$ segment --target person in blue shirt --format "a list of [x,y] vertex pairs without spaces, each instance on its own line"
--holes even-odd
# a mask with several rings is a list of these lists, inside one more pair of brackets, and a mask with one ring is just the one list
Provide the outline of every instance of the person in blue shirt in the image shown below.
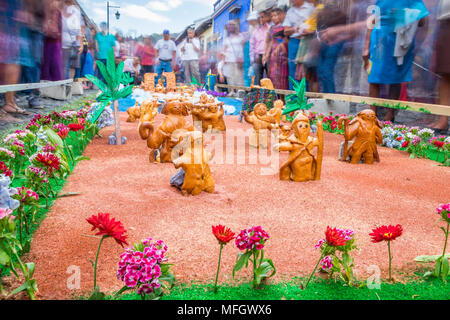
[[[97,56],[98,60],[102,61],[106,66],[106,61],[108,53],[110,49],[115,47],[116,39],[114,35],[108,33],[107,30],[107,25],[104,21],[100,25],[101,32],[96,34],[95,39]],[[97,77],[101,80],[104,81],[104,79],[100,72],[99,72],[97,68],[97,73],[98,73]]]

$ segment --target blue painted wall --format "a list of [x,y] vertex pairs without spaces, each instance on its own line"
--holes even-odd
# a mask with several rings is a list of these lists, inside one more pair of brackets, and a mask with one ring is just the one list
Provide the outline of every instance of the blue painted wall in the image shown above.
[[[248,31],[249,27],[248,23],[246,19],[250,10],[250,4],[251,0],[234,0],[229,3],[220,14],[216,16],[213,20],[213,32],[219,34],[219,39],[218,46],[221,47],[223,38],[224,36],[225,26],[230,20],[239,19],[239,31],[244,32]],[[238,13],[234,14],[229,12],[228,9],[234,5],[240,5],[241,9]]]

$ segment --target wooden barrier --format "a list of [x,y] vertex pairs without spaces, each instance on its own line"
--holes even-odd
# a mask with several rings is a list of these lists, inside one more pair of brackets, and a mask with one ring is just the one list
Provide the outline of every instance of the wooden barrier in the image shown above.
[[[404,109],[410,111],[429,113],[437,115],[441,115],[450,116],[450,106],[407,101],[403,101],[370,97],[341,94],[318,93],[314,92],[306,92],[305,95],[310,98],[314,98],[321,99],[341,101],[347,102],[381,106],[384,107],[389,107],[397,109]],[[239,86],[235,86],[220,84],[216,84],[217,87],[222,88],[234,89],[250,91],[251,87]],[[284,95],[295,94],[296,91],[276,89],[274,91],[278,94]]]
[[73,82],[73,79],[66,79],[66,80],[42,82],[38,83],[15,84],[11,85],[1,85],[0,88],[0,93],[10,92],[13,91],[13,92],[27,90],[34,89],[38,89],[57,86],[62,85],[69,84]]

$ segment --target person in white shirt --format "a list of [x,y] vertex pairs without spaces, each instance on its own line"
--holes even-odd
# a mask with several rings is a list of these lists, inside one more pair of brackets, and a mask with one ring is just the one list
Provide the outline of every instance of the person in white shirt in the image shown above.
[[192,84],[192,77],[201,83],[204,79],[200,79],[199,64],[200,43],[199,39],[195,37],[195,33],[194,29],[190,28],[187,31],[187,38],[183,42],[180,48],[181,53],[181,57],[184,67],[185,80],[187,84]]
[[155,46],[156,54],[158,57],[159,62],[155,72],[159,75],[156,80],[157,82],[163,72],[172,72],[175,65],[176,59],[177,49],[174,41],[170,39],[170,32],[167,30],[163,30],[163,39],[158,40]]
[[141,70],[140,61],[139,57],[127,57],[124,61],[124,67],[123,71],[126,72],[130,73],[130,75],[134,80],[134,84],[138,84],[138,78]]
[[[285,27],[284,32],[285,35],[290,37],[288,45],[289,69],[289,77],[295,78],[296,69],[296,65],[295,60],[299,46],[300,40],[299,36],[300,36],[299,30],[305,20],[309,18],[315,10],[315,6],[311,3],[305,0],[291,0],[292,6],[287,12],[286,16],[284,20],[283,25]],[[292,83],[289,83],[290,90],[294,90],[293,89]]]
[[[243,65],[244,51],[243,47],[245,42],[246,42],[246,38],[238,32],[238,27],[235,21],[230,21],[227,26],[228,33],[228,37],[224,39],[223,44],[223,50],[225,57],[223,71],[229,85],[236,86],[244,86],[243,73]],[[231,88],[229,96],[234,96],[236,95],[235,91]]]
[[75,6],[73,0],[64,0],[64,8],[62,11],[62,38],[63,60],[63,74],[66,80],[67,79],[73,78],[75,74],[75,69],[80,68],[80,56],[83,48],[81,47],[82,31],[81,14],[79,8]]

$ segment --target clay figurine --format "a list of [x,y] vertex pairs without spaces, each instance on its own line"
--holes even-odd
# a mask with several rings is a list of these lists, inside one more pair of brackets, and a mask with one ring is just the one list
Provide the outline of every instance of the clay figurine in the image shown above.
[[279,127],[281,132],[279,135],[279,143],[285,142],[288,141],[288,140],[291,135],[291,133],[292,129],[290,125],[281,125],[280,123]]
[[[180,156],[172,161],[176,169],[181,168],[184,173],[184,181],[180,188],[182,195],[197,195],[203,191],[211,193],[214,191],[214,183],[208,163],[212,157],[212,154],[203,149],[203,136],[201,132],[197,131],[193,131],[184,135],[183,138],[188,145],[181,156]],[[182,175],[182,172],[177,172],[178,176]]]
[[144,122],[153,122],[158,113],[158,101],[156,100],[146,100],[141,104],[140,111],[139,124],[141,124]]
[[139,118],[141,114],[140,111],[140,107],[137,101],[136,100],[135,106],[131,107],[128,108],[126,112],[127,112],[128,116],[126,122],[134,122]]
[[[160,149],[160,162],[172,162],[171,156],[172,150],[178,141],[178,139],[172,141],[171,137],[173,132],[178,129],[186,131],[193,131],[194,127],[186,121],[185,117],[188,113],[187,107],[182,103],[173,101],[166,104],[162,111],[162,113],[166,115],[166,117],[159,126],[155,129],[153,124],[148,121],[144,121],[139,127],[139,133],[142,139],[147,140],[147,146],[151,149]],[[156,160],[153,152],[150,152],[150,162],[154,162]]]
[[263,148],[267,148],[268,142],[267,142],[269,130],[277,128],[274,119],[267,114],[267,109],[266,105],[262,103],[257,103],[254,107],[252,115],[249,115],[245,110],[243,114],[245,121],[253,125],[254,133],[250,136],[249,143],[252,146],[257,148],[261,147]]
[[280,124],[283,110],[284,104],[282,100],[276,100],[273,105],[273,107],[272,109],[268,111],[268,115],[273,118],[276,124],[278,125]]
[[[281,166],[279,172],[280,176],[280,180],[290,180],[300,182],[320,179],[323,153],[323,129],[321,121],[317,121],[317,138],[310,137],[310,124],[309,119],[304,113],[299,113],[292,123],[292,128],[294,133],[289,139],[274,146],[274,149],[281,151],[288,151],[290,152],[288,160]],[[315,148],[317,148],[317,155],[312,154]]]
[[220,103],[211,102],[204,104],[198,104],[194,105],[191,111],[192,116],[194,121],[202,121],[202,132],[210,131],[221,132],[226,131],[226,126],[223,118],[224,112],[223,108],[218,108],[223,105],[223,102]]
[[374,111],[370,109],[365,109],[358,113],[358,115],[351,121],[346,117],[342,117],[338,119],[338,125],[340,129],[344,128],[344,138],[345,140],[342,145],[342,154],[341,161],[347,161],[349,158],[351,164],[356,164],[361,161],[367,164],[371,164],[375,161],[379,162],[380,160],[377,148],[377,144],[381,144],[383,139],[381,131],[382,125],[379,120],[378,120]]
[[157,75],[157,73],[145,73],[144,76],[144,80],[142,86],[142,88],[146,91],[155,91],[155,78]]

